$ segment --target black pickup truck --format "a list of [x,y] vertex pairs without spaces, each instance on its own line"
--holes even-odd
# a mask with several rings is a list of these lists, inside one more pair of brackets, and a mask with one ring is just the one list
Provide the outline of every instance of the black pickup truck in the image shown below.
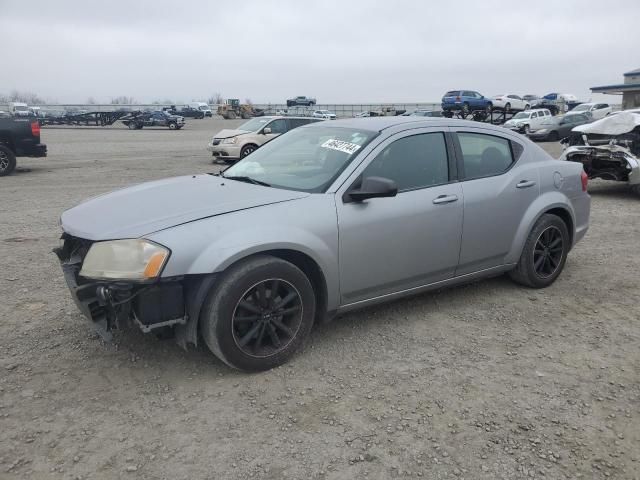
[[40,125],[37,119],[28,117],[0,118],[0,177],[8,175],[13,172],[16,166],[16,157],[46,157],[47,153],[47,148],[45,144],[40,143]]

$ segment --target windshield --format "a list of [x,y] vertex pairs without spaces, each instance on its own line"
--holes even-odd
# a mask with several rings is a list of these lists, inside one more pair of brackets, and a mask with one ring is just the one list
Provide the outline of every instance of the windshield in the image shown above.
[[587,111],[590,109],[590,105],[584,104],[580,105],[579,105],[574,108],[573,107],[573,111]]
[[271,118],[254,118],[237,127],[237,129],[242,130],[253,132],[257,132],[273,119]]
[[520,112],[513,116],[514,121],[516,119],[523,119],[528,118],[530,117],[530,113]]
[[297,128],[272,140],[250,155],[224,171],[224,177],[248,177],[268,184],[272,187],[309,192],[324,192],[368,142],[376,136],[378,132],[338,127],[313,126]]

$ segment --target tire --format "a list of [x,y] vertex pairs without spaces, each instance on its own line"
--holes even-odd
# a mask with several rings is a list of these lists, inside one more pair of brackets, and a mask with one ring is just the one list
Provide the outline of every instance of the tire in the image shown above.
[[[493,107],[492,103],[488,103],[485,110],[487,114],[490,114],[492,112],[493,108]],[[509,107],[510,109],[510,104]]]
[[525,124],[524,129],[524,133],[528,135],[530,132],[530,126],[527,124]]
[[249,144],[242,147],[240,155],[240,158],[243,158],[257,150],[258,146],[253,144]]
[[[201,332],[206,344],[215,355],[231,367],[246,371],[263,371],[284,364],[301,345],[309,333],[313,324],[316,305],[314,292],[308,277],[293,264],[272,256],[262,255],[248,258],[229,268],[209,293],[200,317]],[[270,296],[275,283],[276,296]],[[291,311],[285,315],[272,312]]]
[[134,122],[129,122],[127,126],[130,130],[133,130],[137,129],[137,124]]
[[526,111],[530,109],[531,108],[530,104],[525,104],[524,110]]
[[241,117],[243,119],[249,119],[251,118],[250,114],[246,113],[247,112],[242,112]]
[[470,112],[470,108],[468,103],[466,102],[464,102],[462,106],[462,112],[466,115]]
[[559,217],[552,214],[544,214],[538,219],[526,240],[521,256],[516,267],[509,274],[512,280],[522,285],[533,288],[543,288],[552,284],[563,270],[570,247],[570,236],[566,223]]
[[505,112],[510,112],[511,110],[511,105],[509,102],[505,104],[505,109],[504,107]]
[[11,150],[6,146],[0,144],[0,177],[9,175],[15,170],[16,166],[16,157],[12,150]]
[[637,196],[640,197],[640,184],[636,184],[631,186],[631,192]]
[[227,119],[231,120],[235,120],[236,118],[236,113],[232,111],[231,110],[228,114]]
[[169,129],[174,130],[178,129],[177,128],[177,124],[173,122],[172,122],[168,124]]

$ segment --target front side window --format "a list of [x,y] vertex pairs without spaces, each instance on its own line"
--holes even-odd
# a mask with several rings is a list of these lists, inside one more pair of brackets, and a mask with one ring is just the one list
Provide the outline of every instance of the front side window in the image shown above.
[[504,172],[510,167],[513,162],[513,156],[509,140],[498,136],[483,134],[464,132],[459,132],[457,135],[463,159],[464,173],[466,180],[470,179],[489,176],[498,175]]
[[447,151],[444,134],[439,132],[435,133],[420,134],[402,138],[395,141],[383,149],[366,168],[363,173],[363,177],[383,177],[395,181],[399,192],[448,183],[449,179]]
[[283,119],[277,119],[265,126],[269,128],[270,128],[272,134],[281,134],[286,132],[287,130],[286,121]]

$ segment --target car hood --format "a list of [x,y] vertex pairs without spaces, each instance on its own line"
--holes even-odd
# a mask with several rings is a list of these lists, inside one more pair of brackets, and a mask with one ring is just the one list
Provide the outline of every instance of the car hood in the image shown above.
[[205,218],[276,203],[307,197],[309,193],[260,186],[222,178],[217,176],[202,174],[203,175],[184,176],[140,184],[95,197],[63,213],[61,217],[61,226],[66,233],[81,238],[92,240],[104,240],[139,237],[175,226]]
[[640,115],[628,112],[622,112],[618,114],[607,116],[594,122],[575,127],[572,131],[589,134],[619,135],[630,132],[638,126],[640,126]]
[[221,139],[225,138],[229,138],[244,134],[251,133],[251,132],[245,130],[233,129],[224,129],[216,134],[215,134],[214,138],[218,138]]

